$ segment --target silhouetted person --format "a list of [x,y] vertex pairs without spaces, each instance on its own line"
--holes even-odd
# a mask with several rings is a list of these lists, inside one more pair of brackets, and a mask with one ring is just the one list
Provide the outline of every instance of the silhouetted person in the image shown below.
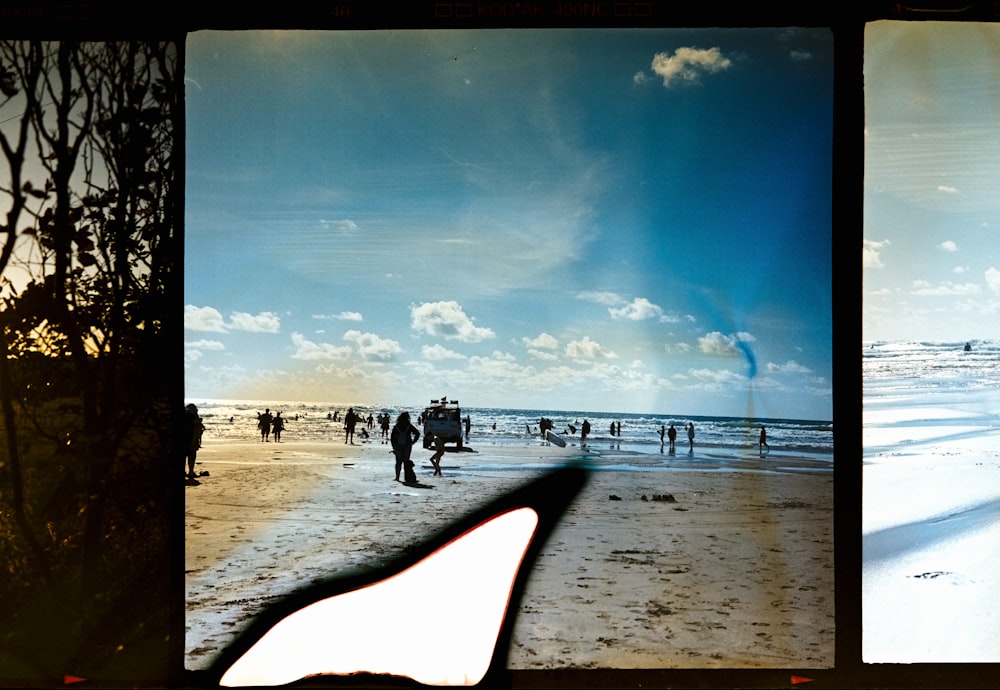
[[667,433],[669,441],[669,452],[673,453],[675,450],[675,442],[677,434],[674,424],[672,423],[669,428]]
[[621,423],[619,420],[616,425],[616,434],[619,438],[621,435]]
[[280,442],[280,438],[281,434],[284,429],[284,420],[281,416],[281,412],[277,412],[271,423],[271,431],[275,442]]
[[689,452],[693,452],[693,445],[695,433],[693,423],[689,422],[687,431],[687,435],[689,440]]
[[258,415],[258,427],[261,432],[261,441],[264,442],[268,440],[271,431],[272,415],[267,407],[264,413]]
[[187,468],[187,479],[194,480],[196,475],[194,470],[197,452],[201,445],[202,436],[205,428],[202,419],[199,415],[196,405],[188,404],[185,409],[184,420],[184,449]]
[[465,429],[465,436],[467,442],[470,436],[471,426],[471,418],[467,415],[464,421]]
[[344,418],[345,434],[345,443],[354,444],[354,438],[355,430],[358,419],[358,415],[354,412],[353,408],[349,408]]
[[445,450],[445,446],[443,438],[439,435],[435,435],[433,439],[435,450],[434,454],[430,457],[430,461],[434,469],[433,476],[442,476],[441,467],[440,463],[443,457]]
[[591,430],[591,426],[588,420],[586,418],[583,422],[581,429],[581,442],[585,441]]
[[766,430],[764,426],[761,426],[760,434],[759,439],[759,448],[760,454],[762,457],[766,447],[769,452],[769,446],[766,439]]
[[[661,442],[661,448],[665,442],[665,437],[666,429],[665,425],[661,424],[659,432],[658,431]],[[612,436],[613,434],[613,423],[612,425]]]
[[420,437],[419,431],[411,423],[409,413],[404,411],[398,416],[396,424],[392,430],[390,440],[395,456],[395,480],[399,481],[400,470],[403,469],[405,483],[416,483],[417,479],[413,469],[413,463],[410,459],[413,446]]

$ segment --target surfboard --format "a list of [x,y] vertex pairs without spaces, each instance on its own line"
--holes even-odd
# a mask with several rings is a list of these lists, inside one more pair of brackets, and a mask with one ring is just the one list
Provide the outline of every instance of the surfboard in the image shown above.
[[561,447],[566,447],[566,442],[562,437],[550,430],[546,430],[546,440],[547,440]]

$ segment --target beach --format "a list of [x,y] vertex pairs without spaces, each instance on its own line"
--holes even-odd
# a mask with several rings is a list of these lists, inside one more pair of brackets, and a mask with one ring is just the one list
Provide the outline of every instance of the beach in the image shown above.
[[996,449],[1000,431],[997,342],[976,342],[971,352],[964,352],[962,343],[879,343],[865,348],[863,513],[862,656],[865,663],[994,663],[1000,660],[1000,452]]
[[[676,456],[600,453],[586,486],[568,509],[535,563],[517,618],[508,661],[510,669],[619,668],[830,668],[834,661],[833,465],[805,456],[774,451],[762,460],[753,446],[737,457],[720,458],[698,448],[689,457],[685,443]],[[203,670],[263,605],[290,591],[331,574],[364,572],[380,567],[456,519],[582,452],[576,444],[561,448],[536,441],[514,446],[470,443],[471,451],[445,453],[442,476],[431,476],[430,451],[414,448],[418,478],[432,489],[411,488],[393,480],[393,456],[382,442],[347,445],[341,439],[270,442],[206,438],[198,456],[199,484],[185,487],[187,621],[186,668]]]

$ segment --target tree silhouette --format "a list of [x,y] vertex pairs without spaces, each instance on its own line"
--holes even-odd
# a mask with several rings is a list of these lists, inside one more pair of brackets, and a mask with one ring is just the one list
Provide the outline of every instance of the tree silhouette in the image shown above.
[[176,302],[180,295],[181,148],[177,134],[182,118],[182,73],[178,46],[170,42],[78,42],[0,41],[0,144],[7,168],[0,173],[0,202],[6,206],[0,236],[0,412],[6,457],[0,460],[0,557],[9,575],[0,587],[3,599],[18,606],[0,608],[0,678],[61,678],[63,674],[113,681],[163,680],[176,671],[182,647],[171,618],[170,526],[179,498],[182,462],[174,460],[174,433],[183,391],[169,364],[180,350]]

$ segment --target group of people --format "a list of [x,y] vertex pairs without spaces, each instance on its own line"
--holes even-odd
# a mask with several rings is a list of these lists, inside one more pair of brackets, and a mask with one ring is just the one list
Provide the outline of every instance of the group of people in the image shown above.
[[[664,435],[669,443],[669,453],[675,453],[675,444],[677,436],[677,430],[672,422],[668,430],[662,423],[659,431],[659,435],[661,440],[661,449],[664,444]],[[689,422],[687,428],[687,434],[689,442],[689,452],[693,454],[693,446],[695,434],[693,422]]]
[[272,415],[269,408],[266,408],[264,413],[258,413],[257,420],[257,426],[260,431],[262,442],[268,442],[273,435],[274,442],[280,442],[281,435],[285,427],[285,421],[280,410]]

